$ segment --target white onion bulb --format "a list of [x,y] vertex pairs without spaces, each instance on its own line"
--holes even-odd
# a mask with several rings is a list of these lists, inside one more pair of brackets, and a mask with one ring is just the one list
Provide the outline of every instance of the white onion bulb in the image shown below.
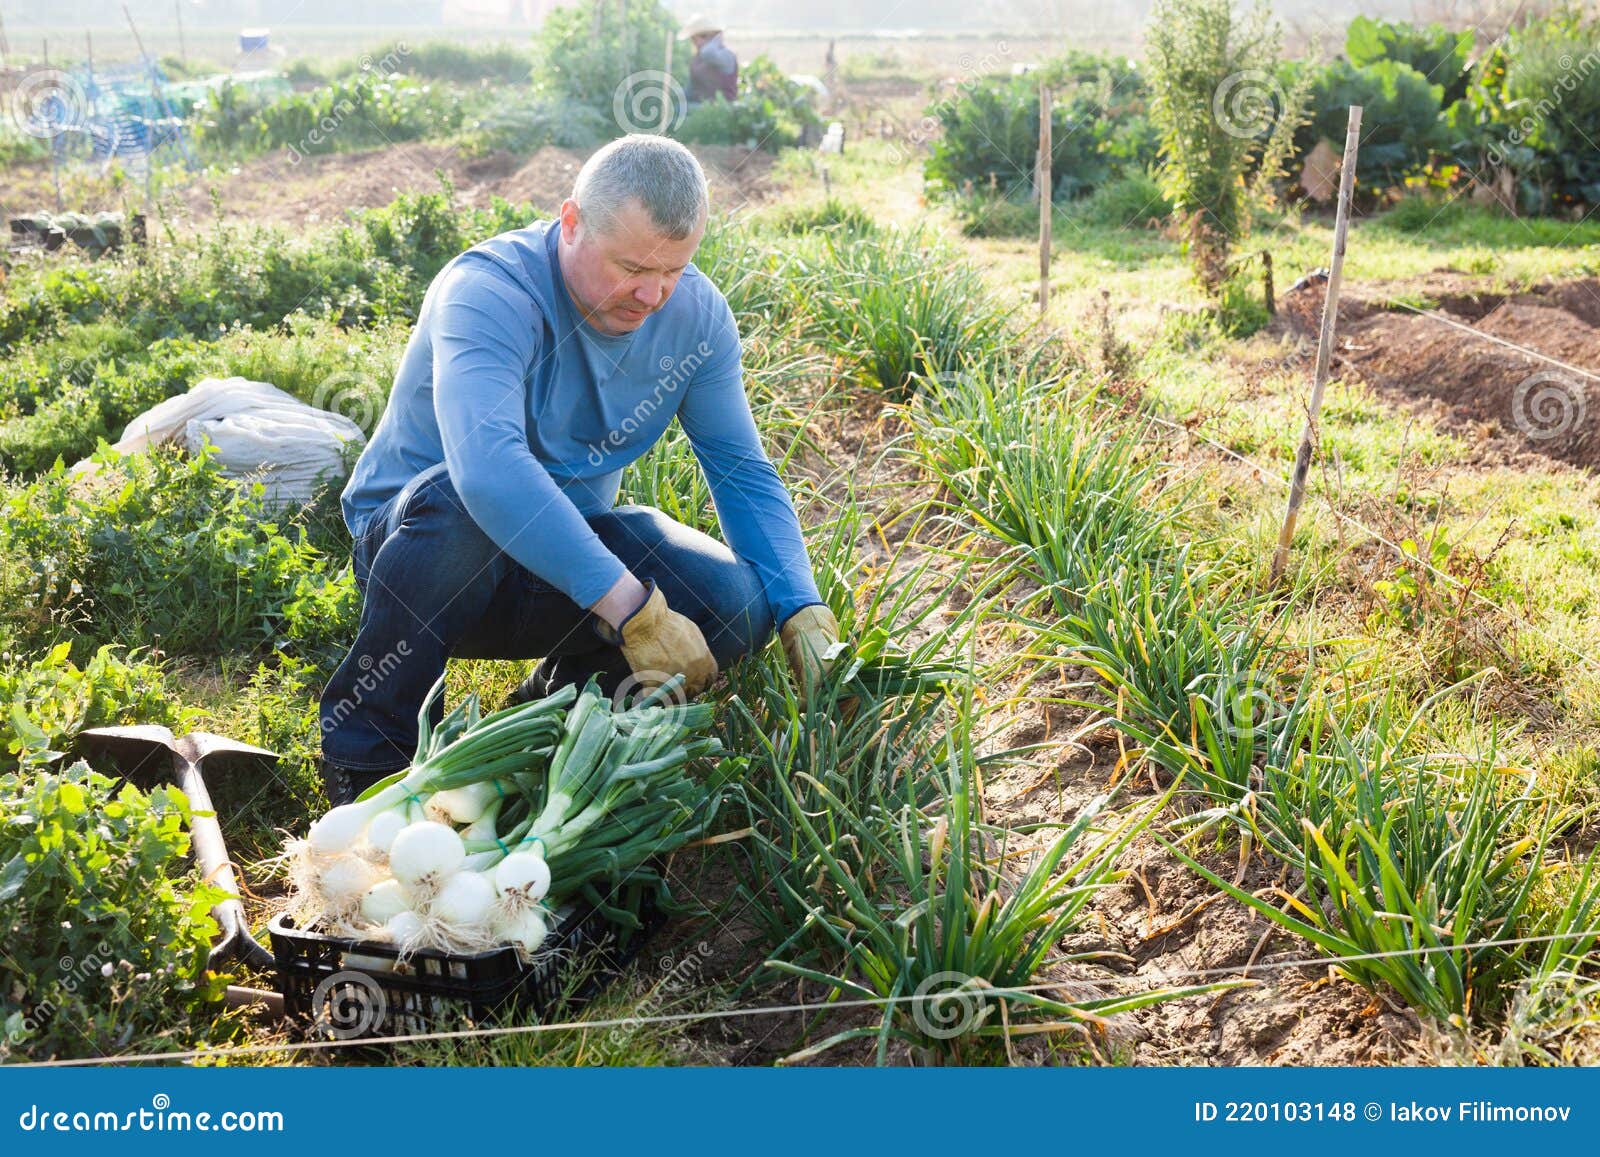
[[548,893],[551,882],[551,873],[548,865],[542,856],[532,852],[513,852],[505,857],[494,869],[494,882],[497,894],[519,900],[538,901]]
[[372,819],[366,831],[367,842],[381,852],[388,853],[396,836],[408,823],[406,816],[398,809],[392,809],[381,813]]
[[407,909],[392,916],[385,924],[385,930],[391,940],[403,948],[413,945],[421,939],[424,929],[424,923],[421,917],[414,911]]
[[394,917],[410,909],[411,901],[403,886],[399,881],[389,878],[380,881],[369,888],[361,902],[361,915],[375,925],[385,925]]
[[454,929],[470,929],[480,926],[487,921],[495,900],[495,890],[485,875],[475,872],[458,872],[445,881],[429,906],[429,913]]
[[498,924],[496,928],[497,937],[503,942],[515,945],[529,955],[541,946],[548,933],[548,927],[540,910],[529,907],[513,917]]
[[423,821],[407,825],[396,835],[390,847],[390,868],[393,876],[409,889],[414,889],[420,884],[440,882],[460,868],[466,854],[460,836],[447,825],[429,821]]

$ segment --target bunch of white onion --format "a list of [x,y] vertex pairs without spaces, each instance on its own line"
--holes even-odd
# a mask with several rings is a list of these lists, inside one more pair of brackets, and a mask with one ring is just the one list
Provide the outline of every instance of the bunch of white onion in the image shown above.
[[582,891],[599,903],[596,883],[655,879],[645,860],[681,845],[709,821],[715,793],[692,781],[685,769],[692,757],[719,752],[716,742],[691,735],[710,720],[710,707],[664,707],[647,704],[616,713],[592,681],[580,696],[570,687],[545,699],[480,718],[472,696],[436,729],[428,729],[424,705],[418,762],[316,821],[305,839],[291,844],[296,916],[346,935],[395,943],[405,954],[422,947],[465,952],[500,944],[535,952],[549,933],[549,904]]

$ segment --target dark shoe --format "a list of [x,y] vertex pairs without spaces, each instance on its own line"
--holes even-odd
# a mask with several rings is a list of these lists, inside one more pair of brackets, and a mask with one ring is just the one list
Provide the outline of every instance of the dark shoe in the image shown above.
[[[619,652],[611,655],[601,653],[559,656],[548,656],[540,661],[532,672],[509,694],[500,706],[504,708],[543,698],[569,685],[582,688],[592,676],[597,676],[600,692],[613,699],[631,673]],[[617,665],[611,668],[605,665],[608,661]]]
[[396,769],[373,771],[346,768],[323,759],[319,761],[319,770],[330,805],[336,807],[355,802],[360,794],[377,782],[393,774]]
[[558,661],[557,657],[546,657],[539,662],[531,673],[514,689],[505,698],[499,706],[503,709],[546,697],[552,692],[559,689],[562,684],[556,681],[555,668]]

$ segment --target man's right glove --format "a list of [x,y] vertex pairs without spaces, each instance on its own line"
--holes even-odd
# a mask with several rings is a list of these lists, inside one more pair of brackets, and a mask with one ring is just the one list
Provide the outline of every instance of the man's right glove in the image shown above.
[[596,631],[608,642],[620,647],[624,657],[642,685],[649,687],[657,686],[671,676],[680,673],[685,676],[685,694],[691,698],[705,690],[717,673],[717,666],[701,630],[693,621],[671,610],[653,579],[645,582],[648,593],[646,600],[613,631],[603,620],[596,619]]
[[819,687],[832,668],[832,660],[823,657],[839,639],[839,626],[831,610],[825,604],[813,604],[802,608],[787,619],[780,629],[780,638],[789,664],[806,702],[811,702]]

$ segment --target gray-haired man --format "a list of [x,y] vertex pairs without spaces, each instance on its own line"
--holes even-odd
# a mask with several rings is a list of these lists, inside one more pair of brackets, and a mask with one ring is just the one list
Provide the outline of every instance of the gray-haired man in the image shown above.
[[[387,407],[343,494],[343,515],[354,538],[353,566],[364,599],[358,638],[322,696],[323,769],[330,796],[337,803],[411,760],[419,707],[449,658],[543,658],[518,693],[525,698],[596,674],[609,694],[631,679],[646,686],[682,672],[694,694],[734,659],[764,645],[776,625],[803,690],[818,676],[839,628],[817,589],[791,500],[764,452],[743,390],[738,331],[724,296],[690,263],[706,224],[707,190],[700,164],[685,147],[662,137],[634,134],[602,148],[583,167],[557,218],[494,237],[452,260],[431,283],[399,367]],[[615,506],[622,469],[653,446],[676,416],[704,473],[728,545],[676,522],[651,506]]]

